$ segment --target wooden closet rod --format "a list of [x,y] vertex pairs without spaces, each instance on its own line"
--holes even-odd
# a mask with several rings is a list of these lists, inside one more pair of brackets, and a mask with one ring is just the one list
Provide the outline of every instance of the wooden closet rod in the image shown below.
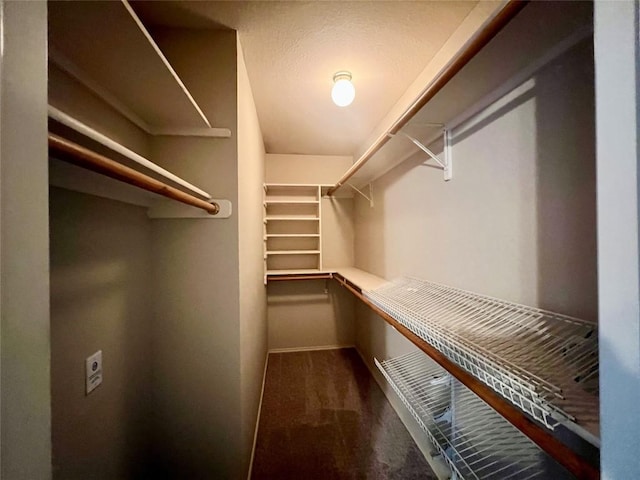
[[488,23],[478,33],[454,58],[421,93],[385,133],[378,138],[361,156],[337,182],[334,186],[327,191],[327,195],[331,196],[368,162],[401,128],[405,126],[418,111],[423,107],[478,53],[500,32],[505,25],[519,13],[529,0],[509,0],[503,9]]
[[371,302],[362,294],[361,290],[339,274],[334,274],[333,278],[350,291],[377,314],[426,354],[430,357],[523,433],[560,464],[579,479],[596,480],[600,478],[599,470],[557,439],[545,428],[537,424],[516,407],[503,398],[488,386],[456,364],[439,351]]
[[201,196],[208,200],[212,198],[210,194],[195,186],[145,158],[78,120],[70,115],[50,105],[48,107],[48,116],[52,119],[99,143],[113,151],[139,164],[157,174],[196,194]]
[[49,132],[48,138],[49,150],[56,158],[78,166],[129,184],[137,187],[204,210],[213,215],[219,213],[219,205],[215,203],[209,203],[196,197],[181,191],[133,169],[110,159],[68,140]]

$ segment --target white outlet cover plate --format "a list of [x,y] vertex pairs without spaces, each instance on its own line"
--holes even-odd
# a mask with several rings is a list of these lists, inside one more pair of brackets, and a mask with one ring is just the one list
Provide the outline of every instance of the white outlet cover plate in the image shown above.
[[102,363],[102,352],[101,350],[86,358],[86,394],[90,393],[102,383],[103,376]]

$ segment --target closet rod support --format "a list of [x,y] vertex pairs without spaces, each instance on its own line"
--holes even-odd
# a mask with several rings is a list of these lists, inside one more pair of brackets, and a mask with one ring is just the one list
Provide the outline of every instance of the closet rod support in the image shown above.
[[402,131],[395,134],[391,133],[387,134],[391,137],[400,136],[404,137],[410,141],[426,154],[439,165],[439,167],[444,173],[444,180],[448,181],[452,179],[452,166],[451,143],[451,139],[450,130],[444,129],[443,131],[444,159],[442,160],[419,140],[407,133]]
[[374,204],[372,190],[372,184],[370,183],[368,184],[369,194],[370,195],[367,195],[359,189],[351,184],[347,183],[346,185],[353,189],[356,192],[369,201],[370,207],[371,208],[373,208]]

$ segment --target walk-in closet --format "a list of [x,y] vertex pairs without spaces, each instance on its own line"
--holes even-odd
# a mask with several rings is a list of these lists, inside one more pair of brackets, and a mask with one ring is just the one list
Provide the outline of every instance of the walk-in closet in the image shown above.
[[631,479],[640,476],[640,309],[638,219],[638,1],[572,1],[264,2],[248,1],[0,1],[0,370],[1,400],[0,475],[3,479],[432,479],[436,480]]

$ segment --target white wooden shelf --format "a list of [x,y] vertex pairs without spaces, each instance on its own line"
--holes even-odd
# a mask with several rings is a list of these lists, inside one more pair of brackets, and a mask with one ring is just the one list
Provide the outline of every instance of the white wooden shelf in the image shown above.
[[264,184],[264,256],[265,284],[270,275],[288,275],[301,276],[320,273],[322,268],[321,207],[322,186],[315,184]]
[[353,267],[341,267],[336,269],[336,273],[343,277],[356,287],[361,291],[374,289],[383,285],[388,282],[383,278],[379,277],[363,270]]
[[296,274],[297,275],[314,274],[329,273],[333,273],[329,270],[315,269],[281,269],[279,270],[267,270],[267,275],[287,275],[291,274],[292,275]]
[[60,68],[78,80],[130,120],[151,134],[188,134],[189,129],[199,129],[200,134],[210,136],[229,136],[229,129],[212,129],[209,121],[196,101],[126,0],[114,1],[68,2],[50,2],[49,7],[49,59]]
[[268,255],[316,255],[321,253],[320,250],[273,250],[265,252]]
[[317,217],[285,216],[268,216],[264,218],[267,222],[270,221],[318,221],[321,220]]
[[321,234],[306,234],[302,233],[304,234],[268,234],[264,237],[266,238],[319,238]]
[[319,186],[322,188],[330,185],[315,184],[297,183],[265,183],[264,186],[265,190],[269,191],[275,188],[283,188],[289,191],[304,189],[311,191],[315,191]]
[[316,205],[320,203],[319,201],[315,200],[267,200],[264,205]]

